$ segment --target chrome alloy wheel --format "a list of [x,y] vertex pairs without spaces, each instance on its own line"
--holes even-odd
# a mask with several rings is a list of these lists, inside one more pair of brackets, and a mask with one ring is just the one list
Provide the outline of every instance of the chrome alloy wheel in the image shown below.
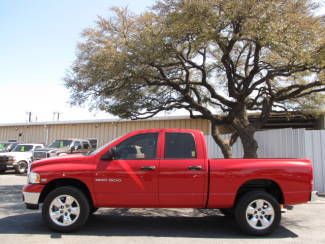
[[76,222],[76,221],[79,217],[80,213],[80,206],[77,200],[73,197],[69,195],[58,195],[51,203],[49,209],[49,214],[52,221],[56,224],[60,226],[69,226]]
[[26,162],[20,161],[22,162],[18,162],[18,169],[19,173],[26,173],[28,168],[28,164]]
[[271,226],[274,220],[275,214],[275,212],[273,206],[267,201],[263,199],[259,199],[252,201],[248,206],[246,210],[246,219],[249,225],[253,228],[258,230],[262,230],[266,229],[270,226]]

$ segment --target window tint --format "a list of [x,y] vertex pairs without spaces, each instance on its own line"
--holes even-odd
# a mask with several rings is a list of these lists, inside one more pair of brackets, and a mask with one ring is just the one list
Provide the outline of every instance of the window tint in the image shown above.
[[28,152],[32,150],[33,148],[33,146],[31,145],[18,145],[14,148],[13,152]]
[[72,142],[72,140],[56,140],[47,147],[52,148],[61,148],[70,146]]
[[117,155],[117,159],[152,159],[156,158],[156,153],[157,143],[158,133],[149,133],[145,134],[142,134],[134,136],[122,142],[116,147]]
[[196,148],[194,139],[192,135],[188,133],[166,133],[165,144],[165,158],[173,159],[176,158],[196,158]]
[[74,147],[79,147],[80,146],[81,148],[81,144],[80,141],[75,141],[74,143]]
[[98,140],[96,139],[88,139],[90,143],[92,149],[93,147],[94,149],[97,148],[98,144]]
[[89,149],[90,148],[90,144],[86,141],[83,141],[82,143],[83,149]]

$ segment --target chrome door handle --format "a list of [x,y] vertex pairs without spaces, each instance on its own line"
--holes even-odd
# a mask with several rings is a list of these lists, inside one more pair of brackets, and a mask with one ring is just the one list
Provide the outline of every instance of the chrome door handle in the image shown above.
[[192,165],[194,166],[189,166],[188,169],[191,170],[202,170],[202,166],[196,165]]
[[156,166],[143,166],[142,165],[141,170],[147,171],[151,171],[156,169]]

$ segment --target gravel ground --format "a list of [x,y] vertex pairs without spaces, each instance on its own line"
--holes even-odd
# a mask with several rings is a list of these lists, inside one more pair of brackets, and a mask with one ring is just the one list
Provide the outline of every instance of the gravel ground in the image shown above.
[[12,243],[78,243],[139,243],[143,244],[160,243],[184,243],[188,244],[195,243],[279,243],[325,243],[325,198],[321,197],[312,203],[296,206],[293,210],[283,214],[281,227],[270,236],[258,238],[243,235],[238,230],[233,220],[222,215],[216,210],[174,209],[100,209],[95,215],[90,218],[85,227],[78,232],[69,234],[62,234],[49,231],[42,222],[40,211],[26,210],[21,200],[21,189],[26,180],[26,176],[22,176],[11,173],[0,175],[0,238],[1,244]]

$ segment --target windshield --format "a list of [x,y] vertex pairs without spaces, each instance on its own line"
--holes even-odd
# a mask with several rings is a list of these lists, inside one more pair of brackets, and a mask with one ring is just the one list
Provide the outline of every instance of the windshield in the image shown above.
[[33,148],[33,146],[31,145],[18,145],[11,151],[14,152],[28,152],[32,150]]
[[112,140],[100,147],[93,151],[91,151],[87,154],[90,155],[94,155],[101,151],[102,150],[110,144],[121,138],[121,137],[122,136],[118,137]]
[[0,153],[2,151],[6,151],[6,149],[8,145],[8,143],[0,143]]
[[56,140],[47,147],[52,148],[61,148],[70,146],[70,145],[72,142],[72,140]]

